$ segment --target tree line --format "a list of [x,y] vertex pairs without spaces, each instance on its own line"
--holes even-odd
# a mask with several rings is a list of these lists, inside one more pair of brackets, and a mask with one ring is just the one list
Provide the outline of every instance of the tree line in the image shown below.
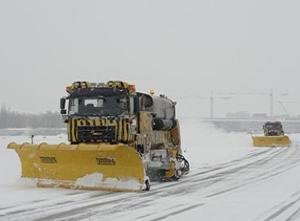
[[65,126],[62,119],[60,114],[56,112],[47,111],[47,112],[39,114],[20,113],[15,111],[13,111],[8,108],[4,105],[2,105],[0,111],[0,129],[11,128],[60,128],[65,127]]

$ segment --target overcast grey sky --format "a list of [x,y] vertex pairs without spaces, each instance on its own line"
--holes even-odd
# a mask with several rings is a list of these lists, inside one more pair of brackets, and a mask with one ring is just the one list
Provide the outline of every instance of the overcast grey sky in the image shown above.
[[[286,103],[289,113],[296,114],[300,112],[299,82],[300,76],[300,25],[300,0],[294,0],[161,0],[81,0],[43,0],[0,0],[0,102],[18,111],[27,112],[39,112],[58,109],[59,98],[65,94],[64,87],[75,80],[103,81],[114,79],[123,79],[136,84],[139,89],[145,91],[152,88],[175,97],[181,94],[188,95],[209,96],[212,89],[216,92],[267,92],[273,88],[276,95],[288,91],[289,97],[277,98],[297,103]],[[223,113],[244,110],[255,112],[268,112],[268,96],[238,96],[228,101],[216,101],[216,112]],[[209,110],[208,101],[199,99],[197,105],[199,114],[207,115]],[[192,102],[183,102],[179,100],[179,104],[191,110]],[[275,110],[280,113],[279,107]]]

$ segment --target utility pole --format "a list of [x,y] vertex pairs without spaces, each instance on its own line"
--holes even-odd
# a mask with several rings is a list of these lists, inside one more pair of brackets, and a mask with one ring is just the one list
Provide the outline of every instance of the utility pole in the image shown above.
[[210,103],[210,118],[214,118],[214,112],[215,100],[220,99],[227,100],[233,98],[230,96],[215,96],[213,91],[211,91],[211,96],[209,97]]
[[210,102],[210,118],[214,118],[214,100],[213,91],[211,91]]
[[189,98],[198,99],[203,99],[208,100],[210,104],[209,105],[209,116],[211,119],[215,117],[214,108],[215,110],[215,101],[218,100],[222,100],[220,99],[225,100],[232,99],[232,97],[230,96],[215,96],[214,92],[212,90],[210,96],[198,97],[200,96],[185,96],[187,97],[183,96],[177,98],[180,99],[191,99]]
[[270,93],[270,117],[272,118],[274,114],[273,112],[274,110],[274,99],[273,88]]

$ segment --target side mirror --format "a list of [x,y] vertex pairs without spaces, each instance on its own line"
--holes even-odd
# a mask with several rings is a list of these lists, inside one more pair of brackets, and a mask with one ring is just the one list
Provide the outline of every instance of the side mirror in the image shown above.
[[66,100],[67,99],[63,97],[63,98],[60,99],[60,109],[63,110],[65,109]]
[[65,110],[66,101],[66,97],[65,99],[64,97],[60,99],[60,106],[61,112],[60,110],[61,115],[66,115],[67,113],[66,108]]
[[63,115],[67,114],[67,111],[65,109],[61,109],[60,113]]

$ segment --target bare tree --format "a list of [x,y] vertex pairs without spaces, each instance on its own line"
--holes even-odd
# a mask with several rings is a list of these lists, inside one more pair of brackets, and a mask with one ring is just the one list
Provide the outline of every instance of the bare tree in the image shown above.
[[1,129],[6,128],[59,128],[64,127],[64,124],[61,117],[59,113],[55,112],[47,111],[46,113],[38,114],[19,113],[14,111],[12,111],[8,108],[7,108],[5,104],[2,104],[0,110],[0,127]]

